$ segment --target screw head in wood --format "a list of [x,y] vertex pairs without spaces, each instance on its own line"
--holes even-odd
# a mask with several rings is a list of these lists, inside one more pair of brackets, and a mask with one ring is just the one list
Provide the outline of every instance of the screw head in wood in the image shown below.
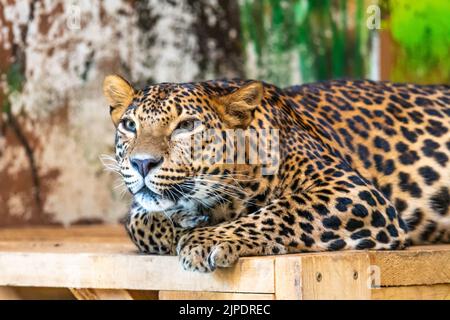
[[320,282],[322,279],[322,274],[319,272],[316,273],[316,278],[317,282]]

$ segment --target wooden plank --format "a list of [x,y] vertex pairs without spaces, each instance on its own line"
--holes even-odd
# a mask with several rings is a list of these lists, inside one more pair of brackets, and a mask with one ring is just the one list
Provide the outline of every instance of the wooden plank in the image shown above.
[[370,289],[368,279],[369,258],[366,252],[343,252],[338,254],[332,253],[325,255],[307,257],[302,260],[302,274],[303,280],[302,284],[303,298],[307,300],[314,299],[370,299]]
[[302,289],[301,284],[302,286],[302,269],[301,265],[302,261],[302,258],[296,255],[297,256],[278,257],[275,261],[275,296],[277,300],[300,300],[303,298]]
[[[367,268],[375,272],[379,271],[380,281],[377,285],[396,287],[402,285],[414,286],[450,283],[450,245],[419,246],[403,251],[356,251],[297,254],[278,256],[241,258],[237,264],[231,268],[219,270],[211,274],[202,274],[183,271],[180,266],[177,257],[165,256],[139,255],[125,233],[122,226],[84,226],[65,229],[52,227],[48,228],[0,229],[0,285],[62,287],[104,289],[118,289],[149,290],[150,297],[155,297],[154,290],[173,291],[209,291],[238,294],[276,294],[277,299],[295,299],[370,298],[370,293],[363,284],[368,278]],[[358,270],[358,278],[353,279],[354,270]],[[320,273],[320,281],[317,281],[317,273]],[[349,280],[349,273],[354,281]]]
[[80,288],[81,289],[74,288],[70,288],[70,290],[77,300],[134,300],[130,294],[127,290],[119,289],[102,289]]
[[381,286],[429,285],[443,283],[450,283],[450,245],[436,245],[432,246],[412,247],[411,249],[402,251],[370,251],[370,262],[372,266],[379,269],[381,282]]
[[0,241],[19,241],[17,242],[43,241],[80,242],[81,240],[84,242],[96,242],[100,241],[117,242],[129,242],[124,226],[115,224],[113,225],[102,225],[80,226],[74,226],[66,228],[59,226],[35,227],[11,228],[0,228]]
[[245,293],[214,292],[205,292],[183,291],[159,291],[159,299],[162,300],[273,300],[275,296],[272,294]]
[[16,300],[73,300],[74,298],[70,291],[65,288],[59,288],[37,287],[0,287],[0,300],[8,299],[9,300],[13,299]]
[[133,243],[122,243],[100,242],[96,243],[86,242],[73,242],[71,243],[67,242],[63,243],[58,241],[42,241],[25,243],[8,241],[0,241],[0,254],[7,252],[35,253],[39,254],[52,253],[71,253],[75,254],[80,253],[100,253],[123,254],[129,254],[133,253],[137,255],[138,251]]
[[292,257],[288,259],[277,259],[275,263],[276,281],[275,287],[276,289],[275,293],[276,299],[302,299],[306,300],[319,299],[370,299],[370,289],[368,279],[369,258],[366,252],[342,252],[340,253],[314,254],[301,256],[296,259]]
[[100,253],[72,253],[68,247],[68,252],[49,253],[35,252],[0,252],[0,285],[25,286],[39,286],[85,288],[120,289],[151,290],[223,291],[230,292],[274,293],[274,261],[270,258],[241,258],[234,267],[219,270],[211,274],[205,274],[183,271],[177,257],[167,256],[140,255],[133,253],[110,254]]
[[21,298],[17,291],[12,287],[0,287],[0,300],[20,300]]
[[437,284],[435,285],[425,285],[411,286],[389,287],[384,287],[376,289],[372,289],[371,295],[373,300],[450,300],[450,284]]
[[159,291],[153,290],[152,291],[148,290],[127,290],[131,296],[134,300],[158,300],[159,298]]

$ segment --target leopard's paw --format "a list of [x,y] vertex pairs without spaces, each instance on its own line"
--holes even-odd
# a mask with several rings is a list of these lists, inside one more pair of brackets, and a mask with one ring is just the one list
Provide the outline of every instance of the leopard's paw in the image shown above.
[[224,240],[205,240],[201,241],[197,239],[188,236],[181,239],[177,250],[182,265],[185,270],[205,272],[212,272],[218,267],[230,267],[236,262],[239,257],[238,247],[233,242]]

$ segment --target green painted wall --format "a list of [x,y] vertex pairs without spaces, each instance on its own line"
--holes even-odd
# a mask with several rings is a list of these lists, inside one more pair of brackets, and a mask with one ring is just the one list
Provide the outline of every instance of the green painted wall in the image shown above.
[[371,68],[369,64],[370,46],[369,36],[371,31],[366,27],[366,13],[367,1],[361,0],[348,1],[344,0],[242,0],[240,9],[243,42],[246,51],[247,65],[247,72],[252,76],[282,85],[295,83],[346,77],[359,78],[367,77]]
[[393,81],[399,81],[403,82],[412,81],[422,83],[450,83],[450,1],[446,0],[419,1],[399,0],[391,0],[387,2],[390,13],[390,17],[386,22],[385,27],[390,31],[395,42],[398,48],[394,67],[390,76]]

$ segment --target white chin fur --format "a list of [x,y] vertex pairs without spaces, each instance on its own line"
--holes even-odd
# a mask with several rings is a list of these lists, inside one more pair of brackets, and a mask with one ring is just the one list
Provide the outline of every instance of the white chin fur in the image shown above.
[[148,211],[161,211],[166,210],[174,206],[176,204],[172,201],[167,199],[156,199],[150,196],[143,194],[136,194],[134,198],[142,207]]

